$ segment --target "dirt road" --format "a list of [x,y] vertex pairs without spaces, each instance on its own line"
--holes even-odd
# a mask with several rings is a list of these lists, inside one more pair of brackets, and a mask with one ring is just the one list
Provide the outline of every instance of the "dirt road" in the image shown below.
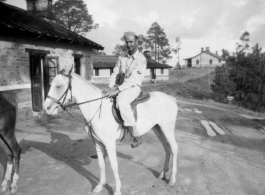
[[[165,182],[156,179],[163,166],[165,155],[162,146],[153,132],[143,135],[143,144],[139,148],[131,149],[128,143],[118,143],[118,153],[119,171],[122,183],[122,194],[127,195],[173,195],[178,194],[205,195],[209,194],[218,195],[265,195],[265,136],[260,130],[261,126],[252,120],[244,118],[237,114],[203,106],[187,104],[182,102],[178,104],[180,108],[175,134],[179,147],[178,171],[177,181],[174,187],[168,187]],[[84,126],[70,117],[66,112],[55,117],[45,117],[41,120],[36,118],[28,121],[19,121],[17,125],[17,137],[23,150],[21,164],[20,179],[18,183],[18,190],[17,195],[83,195],[92,194],[91,191],[99,179],[99,170],[97,160],[93,160],[88,157],[95,152],[93,142],[89,139],[84,130]],[[104,190],[100,195],[108,195],[113,193],[114,180],[109,162],[107,159],[107,184]],[[0,149],[0,178],[3,178],[5,163],[5,157]],[[71,110],[76,117],[82,118],[78,110]],[[0,191],[0,195],[6,194]]]

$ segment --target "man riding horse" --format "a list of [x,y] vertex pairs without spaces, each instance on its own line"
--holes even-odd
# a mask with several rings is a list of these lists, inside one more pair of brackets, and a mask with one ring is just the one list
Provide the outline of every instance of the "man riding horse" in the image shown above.
[[108,88],[104,90],[105,94],[110,97],[117,95],[116,104],[117,108],[120,110],[121,116],[124,122],[123,125],[132,130],[133,140],[131,145],[133,148],[138,146],[141,144],[142,140],[141,136],[140,136],[136,126],[136,123],[133,112],[130,105],[139,95],[141,91],[140,87],[144,78],[147,65],[146,60],[143,54],[139,52],[138,47],[138,36],[133,32],[124,32],[124,38],[126,45],[128,51],[119,56],[118,60],[111,76],[110,76]]

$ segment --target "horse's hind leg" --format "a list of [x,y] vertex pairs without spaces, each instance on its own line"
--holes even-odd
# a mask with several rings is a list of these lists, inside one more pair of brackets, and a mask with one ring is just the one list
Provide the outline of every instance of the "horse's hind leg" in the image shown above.
[[170,158],[171,156],[171,149],[168,142],[166,138],[162,132],[159,126],[157,124],[154,128],[153,126],[153,130],[162,144],[166,154],[165,159],[163,170],[161,172],[158,178],[158,179],[162,179],[166,178],[165,176],[169,169]]
[[177,162],[178,150],[178,146],[175,138],[174,131],[175,123],[170,124],[168,123],[169,124],[165,124],[161,126],[160,126],[162,131],[168,142],[171,149],[172,155],[172,160],[173,158],[172,165],[172,170],[169,182],[169,185],[174,185],[176,181],[177,167]]
[[5,152],[7,156],[7,164],[5,174],[3,181],[1,185],[1,191],[5,191],[8,190],[9,192],[9,186],[11,181],[11,177],[13,165],[13,154],[9,147],[8,146],[6,142],[0,134],[0,144],[3,149]]

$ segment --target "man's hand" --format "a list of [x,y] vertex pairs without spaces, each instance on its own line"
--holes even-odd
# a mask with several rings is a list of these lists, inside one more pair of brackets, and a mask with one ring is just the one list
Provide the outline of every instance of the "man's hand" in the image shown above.
[[103,90],[103,95],[105,96],[111,89],[112,88],[108,87],[107,88]]
[[106,94],[108,97],[112,97],[118,94],[120,91],[118,88],[113,88],[106,93]]

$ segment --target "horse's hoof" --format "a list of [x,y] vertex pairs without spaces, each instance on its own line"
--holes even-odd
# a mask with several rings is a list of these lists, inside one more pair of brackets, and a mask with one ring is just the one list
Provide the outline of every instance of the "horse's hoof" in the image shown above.
[[158,179],[163,180],[161,179],[165,179],[165,175],[163,170],[158,177]]
[[98,185],[93,189],[93,193],[98,193],[102,191],[103,190],[103,186],[102,185]]
[[176,181],[172,181],[170,180],[168,184],[170,186],[174,186]]
[[121,192],[115,192],[114,195],[122,195]]
[[12,185],[14,186],[10,185],[12,186],[9,188],[11,188],[10,192],[13,193],[15,193],[17,191],[18,187],[17,185]]
[[6,185],[1,185],[0,190],[0,191],[4,192],[8,190],[8,186]]
[[165,178],[164,174],[160,174],[158,177],[159,181],[160,180],[166,179]]

